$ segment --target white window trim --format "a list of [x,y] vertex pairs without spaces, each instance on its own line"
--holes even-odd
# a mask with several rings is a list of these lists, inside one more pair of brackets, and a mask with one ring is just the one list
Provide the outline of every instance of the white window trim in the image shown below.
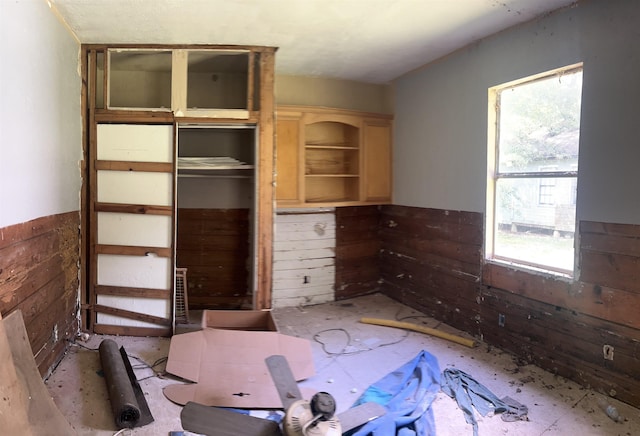
[[494,254],[495,242],[496,190],[496,181],[501,178],[538,178],[542,177],[563,178],[578,178],[578,170],[547,172],[543,173],[535,172],[521,172],[499,173],[498,164],[499,121],[498,117],[499,93],[506,89],[525,83],[531,83],[537,80],[542,80],[554,75],[561,75],[574,72],[583,69],[583,62],[575,64],[548,71],[509,82],[488,89],[488,99],[487,162],[486,203],[484,242],[484,262],[495,263],[522,270],[547,275],[558,276],[564,278],[573,278],[577,275],[579,268],[576,252],[577,242],[579,238],[578,231],[578,223],[576,219],[574,246],[574,264],[573,271],[555,269],[546,265],[538,265],[531,262],[524,262],[509,258],[503,258]]

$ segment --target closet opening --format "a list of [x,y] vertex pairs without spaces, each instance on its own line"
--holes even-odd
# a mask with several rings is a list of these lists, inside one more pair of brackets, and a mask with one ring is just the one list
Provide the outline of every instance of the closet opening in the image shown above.
[[184,124],[177,127],[177,155],[175,248],[176,268],[186,268],[186,288],[189,310],[224,309],[252,309],[256,283],[255,247],[256,243],[255,228],[256,216],[257,126],[250,124]]

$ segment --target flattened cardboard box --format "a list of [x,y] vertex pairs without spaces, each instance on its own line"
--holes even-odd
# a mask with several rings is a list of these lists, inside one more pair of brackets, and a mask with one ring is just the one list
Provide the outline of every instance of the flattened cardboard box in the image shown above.
[[286,357],[296,380],[303,380],[315,374],[311,345],[308,340],[280,334],[269,311],[204,311],[203,316],[203,330],[172,336],[166,370],[170,373],[194,382],[193,384],[175,384],[165,387],[163,392],[170,401],[183,405],[190,401],[211,406],[246,408],[281,408],[282,404],[264,361],[269,355],[280,354]]

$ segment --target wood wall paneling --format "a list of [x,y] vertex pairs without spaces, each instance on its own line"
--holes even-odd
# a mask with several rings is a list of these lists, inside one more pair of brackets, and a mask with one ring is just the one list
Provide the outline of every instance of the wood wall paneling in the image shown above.
[[379,290],[380,267],[379,263],[380,245],[379,233],[378,233],[380,217],[378,206],[336,207],[336,268],[335,283],[336,291],[335,296],[336,300],[340,300],[373,293]]
[[599,223],[584,221],[580,223],[580,260],[581,268],[580,281],[591,283],[640,295],[640,226],[617,224]]
[[176,265],[180,268],[187,268],[188,298],[190,309],[235,309],[252,304],[250,289],[251,278],[249,266],[250,258],[250,211],[246,209],[177,209]]
[[22,311],[30,343],[41,375],[45,376],[53,369],[63,356],[67,346],[66,339],[73,339],[79,328],[79,322],[77,318],[78,302],[78,267],[80,256],[80,242],[79,233],[80,215],[78,211],[40,218],[1,229],[0,248],[0,312],[4,316],[17,309]]
[[275,235],[274,246],[273,287],[273,307],[281,307],[316,304],[335,300],[336,251],[336,218],[333,210],[297,210],[292,212],[280,211],[276,217],[276,226],[278,230]]
[[[482,256],[483,218],[481,213],[456,212],[400,206],[383,206],[381,210],[380,238],[382,246],[380,267],[383,293],[478,337],[488,344],[495,345],[514,354],[524,362],[531,363],[638,407],[640,403],[640,356],[638,352],[640,344],[640,276],[640,226],[590,222],[580,222],[579,251],[581,271],[579,279],[573,281],[553,275],[536,274],[492,263],[485,263]],[[613,347],[613,360],[606,359],[603,350],[604,345]]]
[[443,211],[395,206],[383,206],[381,220],[382,264],[382,277],[385,289],[389,289],[389,295],[398,300],[462,330],[477,334],[479,321],[479,285],[481,270],[481,237],[478,237],[478,229],[482,229],[482,218],[466,212]]

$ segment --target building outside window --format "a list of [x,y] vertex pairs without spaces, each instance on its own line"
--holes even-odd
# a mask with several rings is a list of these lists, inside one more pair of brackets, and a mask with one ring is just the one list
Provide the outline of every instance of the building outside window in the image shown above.
[[582,65],[566,67],[489,89],[490,108],[489,113],[487,216],[485,243],[487,260],[503,262],[529,268],[572,276],[574,271],[576,220],[576,192],[577,188],[582,77]]

